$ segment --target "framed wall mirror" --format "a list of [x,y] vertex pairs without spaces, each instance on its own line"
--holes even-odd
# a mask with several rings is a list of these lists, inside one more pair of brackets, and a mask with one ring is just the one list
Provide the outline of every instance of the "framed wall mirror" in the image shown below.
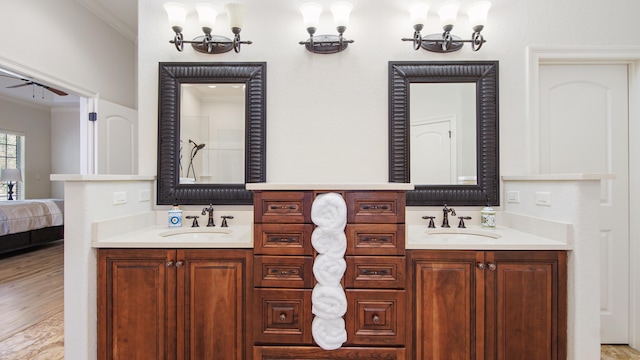
[[158,161],[157,203],[166,205],[176,202],[181,205],[224,204],[240,205],[252,204],[252,192],[246,190],[245,183],[264,182],[266,177],[266,62],[252,63],[159,63]]
[[499,205],[498,80],[498,61],[460,62],[389,62],[389,182],[414,183],[415,190],[407,192],[407,206],[439,206],[444,204],[462,206],[483,205],[488,202],[493,205]]

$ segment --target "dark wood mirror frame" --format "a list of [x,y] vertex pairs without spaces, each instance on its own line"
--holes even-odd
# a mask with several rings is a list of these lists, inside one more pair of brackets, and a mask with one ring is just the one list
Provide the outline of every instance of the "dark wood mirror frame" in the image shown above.
[[485,205],[487,201],[492,205],[499,205],[499,180],[498,95],[498,61],[461,61],[459,62],[389,62],[389,182],[410,183],[409,120],[410,108],[409,95],[410,83],[432,83],[471,82],[476,84],[477,185],[425,185],[415,184],[415,190],[407,192],[407,206],[442,206],[443,204],[461,206]]
[[266,62],[236,63],[220,63],[210,62],[196,63],[177,63],[159,63],[158,151],[157,205],[167,205],[176,202],[181,205],[204,205],[208,204],[231,205],[249,205],[253,203],[253,192],[246,190],[245,184],[179,184],[180,134],[180,101],[181,85],[188,83],[242,83],[246,85],[245,118],[245,183],[265,182],[266,178]]

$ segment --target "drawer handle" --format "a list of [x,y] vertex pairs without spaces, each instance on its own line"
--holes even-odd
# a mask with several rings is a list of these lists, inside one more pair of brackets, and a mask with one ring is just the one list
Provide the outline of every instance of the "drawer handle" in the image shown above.
[[176,261],[176,266],[177,268],[181,268],[183,265],[183,261],[178,261],[177,263]]
[[269,239],[268,237],[268,242],[288,243],[293,243],[297,242],[297,239],[295,238],[286,238],[274,237],[270,237]]
[[477,265],[480,270],[484,270],[486,267],[487,266],[483,263],[478,263]]
[[174,263],[173,261],[168,261],[166,264],[167,267],[172,267]]
[[362,269],[361,272],[362,275],[387,275],[389,274],[389,270],[385,269],[377,270],[366,269]]
[[282,269],[270,269],[270,274],[277,275],[295,275],[299,273],[300,272],[296,269],[288,269],[290,270]]
[[295,210],[297,207],[294,205],[287,205],[289,206],[283,205],[279,206],[273,205],[269,207],[271,208],[269,209],[274,210]]
[[282,313],[279,315],[279,319],[281,322],[286,320],[286,314]]
[[380,321],[380,317],[376,314],[377,315],[373,315],[372,319],[374,323],[378,324]]
[[375,243],[389,243],[390,241],[390,237],[364,237],[366,238],[362,238],[362,242]]
[[391,208],[387,205],[363,205],[362,208],[364,210],[388,210]]
[[491,262],[488,266],[489,270],[494,271],[496,270],[496,265],[492,263]]

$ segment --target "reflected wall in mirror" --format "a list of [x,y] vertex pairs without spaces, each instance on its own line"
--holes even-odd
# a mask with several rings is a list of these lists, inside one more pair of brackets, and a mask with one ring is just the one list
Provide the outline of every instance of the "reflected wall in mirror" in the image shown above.
[[410,163],[411,175],[410,182],[415,184],[432,185],[458,184],[473,185],[477,184],[476,148],[476,115],[475,111],[476,95],[476,87],[474,83],[411,83],[410,88]]
[[[415,190],[407,192],[407,205],[418,206],[440,206],[444,204],[463,206],[483,205],[488,202],[499,206],[498,129],[498,61],[458,62],[389,62],[389,182],[414,183]],[[420,123],[415,117],[436,120],[441,112],[432,102],[440,102],[446,94],[455,91],[440,87],[444,84],[462,84],[471,86],[475,93],[473,100],[460,100],[461,108],[449,109],[444,116],[450,118],[455,114],[455,121],[465,121],[464,128],[450,126],[452,132],[458,131],[455,141],[456,145],[438,145],[425,140],[413,140],[419,144],[412,144],[413,137],[421,135],[413,133],[412,122]],[[442,155],[442,147],[456,153],[455,159],[452,154]],[[428,87],[431,93],[422,95],[413,93],[424,91],[423,87]],[[475,161],[475,173],[469,164]],[[440,129],[443,137],[448,130]],[[444,162],[443,157],[450,158],[449,162]],[[445,178],[449,178],[449,183],[445,183]],[[474,122],[468,122],[472,117]],[[455,167],[455,173],[450,167]],[[451,100],[451,107],[455,106]],[[475,140],[468,139],[475,136]]]
[[[231,204],[236,205],[252,204],[253,193],[246,190],[246,183],[266,181],[266,63],[159,63],[158,161],[157,204],[168,205],[176,202],[181,205]],[[204,85],[215,85],[222,87],[238,88],[243,95],[235,100],[228,99],[206,100],[206,96],[198,93]]]
[[180,143],[180,184],[241,184],[245,183],[244,168],[245,148],[244,144],[245,122],[245,85],[233,83],[182,84],[181,89]]

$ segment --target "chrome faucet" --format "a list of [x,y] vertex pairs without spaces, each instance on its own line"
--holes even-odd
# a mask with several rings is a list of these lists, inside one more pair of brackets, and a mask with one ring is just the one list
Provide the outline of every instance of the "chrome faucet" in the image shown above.
[[441,227],[446,228],[450,228],[450,226],[448,220],[448,215],[450,212],[452,216],[456,216],[456,213],[454,209],[452,208],[448,208],[446,204],[445,203],[443,210],[443,222],[441,226]]
[[208,227],[212,227],[215,226],[213,216],[214,209],[212,206],[212,204],[210,204],[208,208],[204,207],[201,214],[204,215],[207,213],[208,213],[208,222],[206,226]]

